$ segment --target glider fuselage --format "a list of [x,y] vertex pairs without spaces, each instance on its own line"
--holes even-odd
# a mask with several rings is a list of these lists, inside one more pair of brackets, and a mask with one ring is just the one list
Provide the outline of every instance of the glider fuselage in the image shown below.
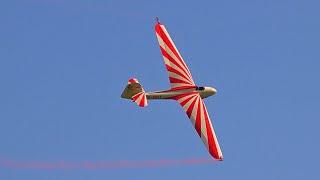
[[147,99],[153,100],[160,99],[170,99],[176,96],[188,93],[194,92],[198,92],[200,95],[202,99],[206,98],[213,95],[217,92],[215,88],[209,87],[192,87],[194,88],[189,88],[173,90],[169,90],[152,92],[147,92],[146,95]]

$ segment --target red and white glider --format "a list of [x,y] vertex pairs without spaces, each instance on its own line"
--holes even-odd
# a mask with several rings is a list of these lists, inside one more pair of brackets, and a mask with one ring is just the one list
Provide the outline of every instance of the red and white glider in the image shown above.
[[223,156],[211,121],[205,105],[203,99],[215,94],[217,92],[215,88],[209,87],[199,87],[195,85],[191,74],[186,64],[176,47],[164,25],[157,21],[155,28],[156,34],[168,74],[171,87],[169,90],[153,92],[145,92],[143,88],[137,79],[133,78],[129,80],[127,85],[121,96],[123,98],[130,99],[135,102],[141,107],[147,106],[147,100],[164,99],[173,99],[178,101],[185,111],[209,152],[216,160],[223,160]]

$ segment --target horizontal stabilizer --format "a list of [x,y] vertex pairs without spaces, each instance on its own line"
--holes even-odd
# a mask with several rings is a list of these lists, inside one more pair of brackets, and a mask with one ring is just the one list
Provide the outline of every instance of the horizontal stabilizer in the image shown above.
[[132,97],[132,101],[136,102],[140,107],[144,107],[148,105],[147,102],[146,94],[145,92],[141,92],[137,94]]

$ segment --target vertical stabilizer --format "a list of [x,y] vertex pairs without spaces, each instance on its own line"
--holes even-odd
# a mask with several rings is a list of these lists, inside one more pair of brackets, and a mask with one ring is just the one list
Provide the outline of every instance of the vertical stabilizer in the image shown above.
[[126,99],[130,99],[135,102],[141,107],[143,107],[147,106],[147,100],[145,92],[143,88],[139,82],[136,78],[133,78],[128,80],[128,83],[126,87],[121,95],[121,97]]

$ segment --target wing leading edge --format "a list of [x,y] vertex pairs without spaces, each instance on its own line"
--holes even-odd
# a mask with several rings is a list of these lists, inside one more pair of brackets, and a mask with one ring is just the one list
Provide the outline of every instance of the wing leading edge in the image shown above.
[[192,93],[188,93],[181,95],[175,96],[173,99],[177,100],[183,108],[190,119],[198,134],[207,148],[209,152],[214,158],[219,160],[223,160],[223,156],[212,124],[208,113],[205,104],[198,93],[196,92],[190,92]]

